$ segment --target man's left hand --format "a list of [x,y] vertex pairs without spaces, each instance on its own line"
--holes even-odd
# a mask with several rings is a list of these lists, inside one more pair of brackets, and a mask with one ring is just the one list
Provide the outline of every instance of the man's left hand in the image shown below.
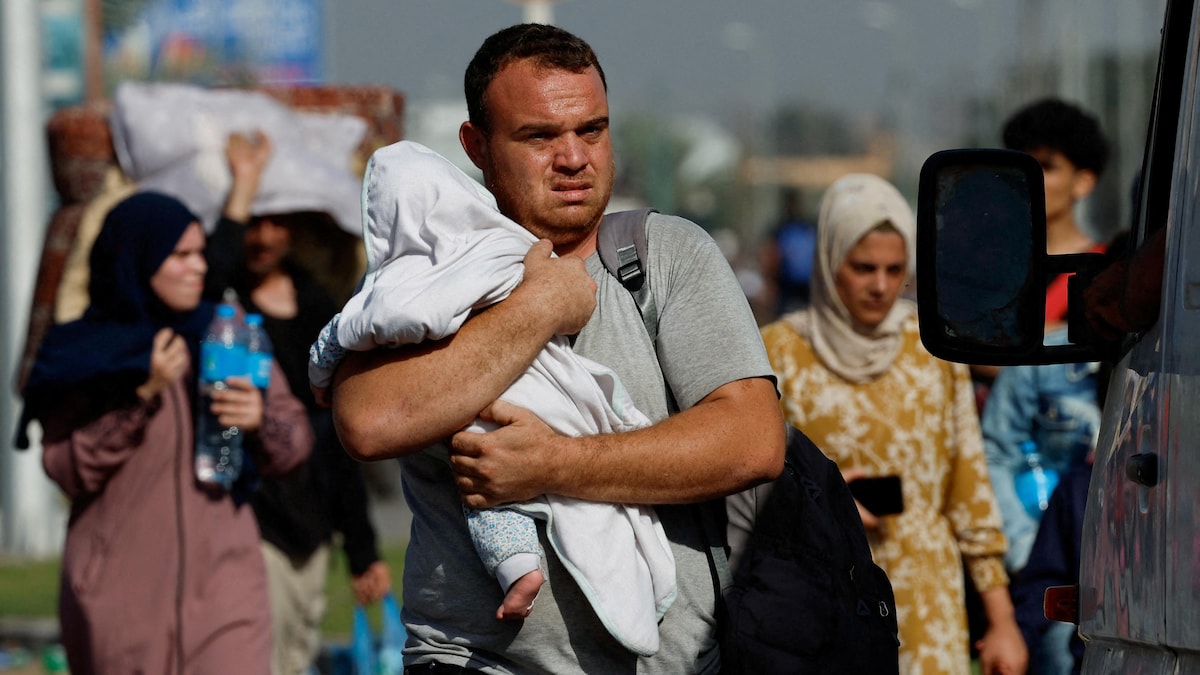
[[351,582],[352,589],[357,603],[361,605],[369,605],[379,601],[391,590],[391,576],[390,569],[386,562],[379,560],[373,563],[360,575],[352,577]]
[[559,436],[530,410],[502,401],[495,401],[478,415],[484,421],[493,423],[499,428],[485,433],[462,431],[452,436],[450,461],[463,502],[471,508],[486,508],[512,502],[525,501],[544,494],[547,472],[554,468],[552,447]]

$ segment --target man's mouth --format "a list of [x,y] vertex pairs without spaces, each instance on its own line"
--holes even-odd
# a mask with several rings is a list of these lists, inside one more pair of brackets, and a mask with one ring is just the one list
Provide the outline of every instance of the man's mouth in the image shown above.
[[592,188],[591,183],[577,182],[563,182],[555,185],[552,189],[559,196],[568,201],[584,201],[590,193]]

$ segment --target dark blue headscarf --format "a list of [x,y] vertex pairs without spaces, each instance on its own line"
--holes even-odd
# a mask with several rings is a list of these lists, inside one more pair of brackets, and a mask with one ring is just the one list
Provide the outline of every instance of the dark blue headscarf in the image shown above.
[[18,447],[28,447],[24,432],[27,421],[38,418],[71,390],[93,387],[117,398],[134,396],[135,389],[148,379],[153,336],[166,326],[186,339],[195,359],[201,337],[213,313],[213,304],[203,301],[195,310],[179,313],[168,308],[151,288],[150,280],[170,255],[190,224],[199,220],[180,201],[160,193],[142,192],[125,199],[109,212],[90,252],[89,306],[79,320],[54,326],[45,335],[23,392],[26,408],[18,433]]

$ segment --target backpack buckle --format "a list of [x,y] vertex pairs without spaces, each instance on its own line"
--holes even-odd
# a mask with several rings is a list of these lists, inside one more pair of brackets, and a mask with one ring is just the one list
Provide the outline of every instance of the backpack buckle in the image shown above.
[[628,285],[629,282],[636,280],[642,276],[642,271],[639,262],[639,258],[635,246],[631,244],[620,248],[617,251],[618,262],[617,275],[620,282],[624,285]]

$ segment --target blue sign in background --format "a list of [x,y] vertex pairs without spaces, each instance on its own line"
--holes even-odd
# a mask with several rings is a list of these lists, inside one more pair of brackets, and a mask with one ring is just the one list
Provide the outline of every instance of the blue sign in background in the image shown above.
[[295,83],[320,81],[323,74],[322,14],[320,0],[150,0],[127,24],[109,31],[104,40],[106,73],[110,82],[126,79],[168,79],[210,84],[247,80],[263,83]]

